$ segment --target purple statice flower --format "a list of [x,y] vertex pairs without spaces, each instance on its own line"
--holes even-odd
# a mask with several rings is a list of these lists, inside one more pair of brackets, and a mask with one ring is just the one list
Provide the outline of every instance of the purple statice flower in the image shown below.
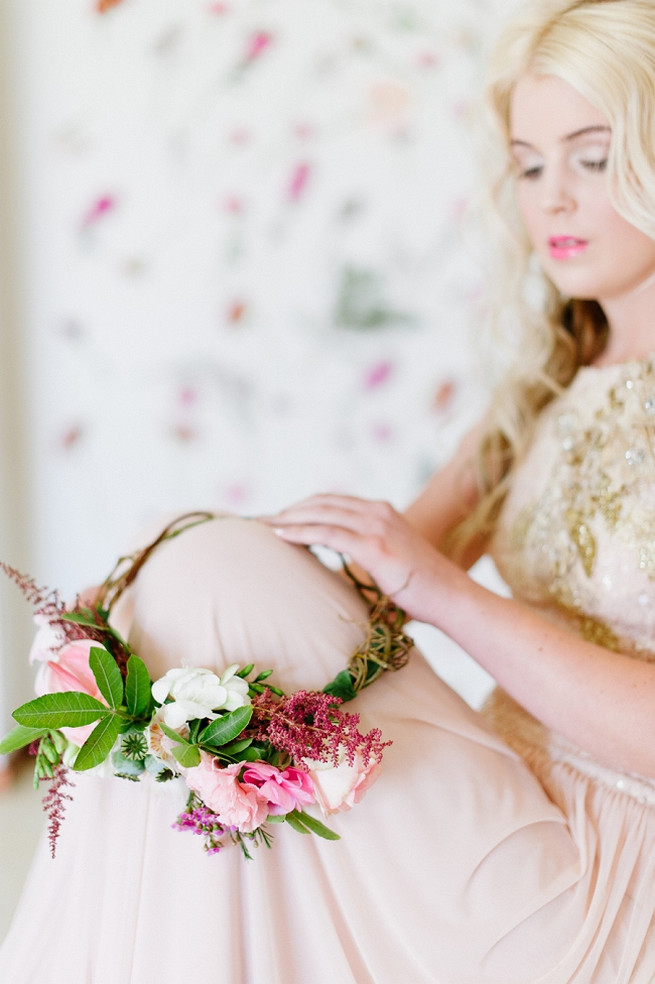
[[224,848],[225,844],[223,838],[233,832],[232,828],[228,828],[219,821],[216,814],[207,807],[196,797],[192,796],[187,806],[187,810],[179,815],[172,828],[181,831],[187,831],[205,837],[204,850],[209,854],[215,854]]

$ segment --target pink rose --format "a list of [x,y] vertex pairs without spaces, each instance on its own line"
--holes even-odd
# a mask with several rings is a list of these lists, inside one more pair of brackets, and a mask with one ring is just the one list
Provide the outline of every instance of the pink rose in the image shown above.
[[336,766],[326,763],[312,761],[307,763],[310,768],[309,774],[313,783],[317,801],[326,816],[333,813],[350,809],[359,802],[365,792],[377,779],[380,769],[380,763],[375,759],[369,760],[366,765],[358,752],[352,766],[344,759]]
[[268,802],[255,785],[238,781],[237,777],[243,767],[239,762],[222,768],[216,759],[205,752],[201,752],[201,761],[198,766],[184,770],[186,783],[218,817],[219,821],[226,826],[236,827],[240,832],[251,832],[260,826],[265,821],[269,811]]
[[243,776],[243,780],[259,788],[260,794],[268,800],[269,813],[275,815],[288,813],[295,809],[301,809],[315,801],[314,788],[312,781],[307,773],[293,767],[289,767],[282,771],[265,762],[254,762],[247,766]]
[[[105,703],[89,665],[89,655],[92,647],[103,648],[97,642],[87,639],[80,639],[66,644],[57,651],[51,648],[48,652],[36,649],[39,654],[32,657],[41,660],[35,683],[35,690],[38,697],[46,694],[72,691],[83,692]],[[97,721],[91,724],[73,728],[61,728],[62,732],[71,743],[80,747],[95,728]]]

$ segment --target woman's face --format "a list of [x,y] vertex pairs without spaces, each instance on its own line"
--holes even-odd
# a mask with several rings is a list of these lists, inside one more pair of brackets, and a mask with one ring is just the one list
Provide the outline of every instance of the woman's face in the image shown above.
[[607,118],[570,85],[556,76],[527,74],[518,81],[513,93],[510,122],[511,149],[516,168],[519,206],[527,232],[544,271],[564,296],[582,299],[594,299],[608,306],[634,292],[655,274],[655,242],[621,216],[609,200],[605,170],[611,138],[611,130]]

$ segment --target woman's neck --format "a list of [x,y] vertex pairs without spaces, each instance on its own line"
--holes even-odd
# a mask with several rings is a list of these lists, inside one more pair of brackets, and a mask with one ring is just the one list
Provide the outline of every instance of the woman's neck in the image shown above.
[[617,298],[599,301],[608,320],[609,330],[607,344],[593,364],[601,366],[620,363],[643,358],[655,353],[655,273],[629,293]]

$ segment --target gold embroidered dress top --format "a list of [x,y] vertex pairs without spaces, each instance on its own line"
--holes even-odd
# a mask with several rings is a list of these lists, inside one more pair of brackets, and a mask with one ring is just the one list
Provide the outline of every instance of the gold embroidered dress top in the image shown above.
[[[655,660],[655,357],[615,366],[581,368],[568,390],[545,408],[537,424],[534,440],[519,467],[503,510],[492,551],[498,569],[516,597],[546,617],[597,644],[645,660]],[[494,691],[486,710],[493,724],[521,754],[569,761],[573,766],[655,805],[655,782],[616,773],[600,765],[556,733],[548,731],[501,691]]]

